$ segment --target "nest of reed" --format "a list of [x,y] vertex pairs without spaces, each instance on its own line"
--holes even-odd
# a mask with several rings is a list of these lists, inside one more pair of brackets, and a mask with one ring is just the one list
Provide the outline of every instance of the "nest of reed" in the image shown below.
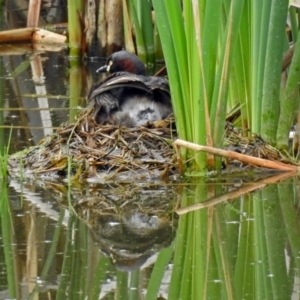
[[[112,125],[100,125],[95,122],[93,115],[93,108],[87,108],[80,114],[76,123],[63,125],[52,135],[46,137],[37,145],[11,156],[8,163],[10,175],[17,177],[44,178],[58,179],[65,178],[70,174],[72,180],[88,179],[97,182],[106,182],[110,180],[122,182],[133,182],[133,180],[143,180],[143,181],[166,178],[177,178],[179,174],[173,143],[176,133],[173,118],[149,123],[145,126],[129,128]],[[224,136],[224,149],[284,163],[298,165],[298,163],[286,153],[283,153],[266,142],[259,136],[252,134],[245,135],[242,130],[227,123]],[[249,170],[261,171],[262,167],[255,167],[231,159],[223,159],[225,169],[224,176],[227,170],[231,173]]]
[[172,175],[177,173],[176,161],[173,146],[174,118],[154,122],[142,127],[129,128],[110,125],[98,125],[93,118],[93,109],[86,109],[80,114],[76,123],[63,125],[52,135],[46,137],[37,145],[11,156],[9,160],[10,173],[20,176],[61,178],[70,174],[72,179],[82,179],[93,178],[99,180],[119,179],[123,180],[159,178]]

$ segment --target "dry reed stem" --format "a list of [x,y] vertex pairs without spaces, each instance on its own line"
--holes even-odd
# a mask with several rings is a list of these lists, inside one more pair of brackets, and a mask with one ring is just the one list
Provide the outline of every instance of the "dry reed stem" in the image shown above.
[[275,169],[283,171],[295,171],[299,172],[299,166],[290,165],[275,161],[271,161],[269,160],[251,156],[231,151],[205,146],[200,145],[189,142],[179,139],[174,142],[174,145],[178,161],[180,171],[183,172],[182,163],[180,159],[179,147],[185,147],[197,151],[203,151],[212,154],[220,156],[231,159],[234,159],[244,163],[262,167],[266,168]]
[[1,31],[0,34],[0,43],[28,42],[37,43],[45,45],[63,45],[66,41],[66,36],[35,27],[26,27],[28,28],[23,28]]
[[39,22],[40,11],[41,5],[41,0],[30,0],[29,3],[28,10],[27,27],[37,27]]

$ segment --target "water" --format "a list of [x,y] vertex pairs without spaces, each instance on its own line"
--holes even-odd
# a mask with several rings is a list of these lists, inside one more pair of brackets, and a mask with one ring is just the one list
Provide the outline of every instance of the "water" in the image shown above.
[[[268,178],[261,178],[245,184],[238,178],[210,181],[198,178],[181,182],[165,181],[145,182],[74,183],[70,186],[65,180],[34,179],[20,180],[16,178],[1,181],[0,266],[0,299],[157,299],[158,295],[163,299],[299,299],[300,238],[299,197],[299,177],[286,178],[278,174],[268,174]],[[94,72],[100,62],[76,63],[69,60],[64,49],[58,52],[26,53],[19,55],[4,55],[0,57],[1,117],[0,135],[2,148],[14,153],[36,144],[47,134],[52,134],[61,123],[74,120],[82,108],[86,106],[85,97],[88,88],[97,79]],[[275,185],[279,175],[283,181]]]

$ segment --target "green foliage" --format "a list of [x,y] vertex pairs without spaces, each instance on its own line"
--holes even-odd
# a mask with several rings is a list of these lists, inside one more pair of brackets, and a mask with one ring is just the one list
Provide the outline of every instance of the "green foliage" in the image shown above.
[[123,13],[124,18],[125,38],[125,44],[129,46],[126,50],[131,50],[131,52],[135,52],[134,49],[134,39],[135,41],[136,49],[138,54],[143,61],[149,65],[153,66],[155,62],[154,41],[154,27],[152,19],[152,13],[151,6],[148,0],[131,0],[129,1],[123,0],[123,11],[127,13]]
[[[180,138],[199,144],[220,147],[222,143],[226,116],[233,108],[238,106],[241,112],[240,124],[245,130],[245,134],[250,130],[260,135],[272,144],[276,144],[276,137],[281,139],[280,143],[287,143],[287,136],[291,126],[297,105],[299,73],[297,44],[286,90],[281,83],[282,57],[288,47],[286,29],[286,23],[288,10],[290,15],[293,40],[296,41],[298,28],[297,10],[292,8],[288,9],[288,0],[273,1],[267,0],[262,2],[258,0],[248,1],[227,0],[209,1],[198,0],[168,1],[153,0],[157,26],[160,34],[168,72],[177,127]],[[202,170],[214,166],[209,163],[205,154],[197,154],[185,151],[182,155],[183,160],[191,160],[193,168]],[[280,122],[285,123],[283,130],[277,133]],[[280,100],[283,93],[286,103]]]
[[77,57],[81,55],[83,30],[82,22],[81,18],[83,17],[84,4],[84,0],[74,0],[70,1],[70,0],[68,2],[68,22],[69,36],[69,40],[70,56],[73,57]]
[[[8,169],[9,151],[9,147],[6,147],[3,145],[0,150],[0,178],[4,178],[7,179],[8,177]],[[11,143],[11,137],[12,131],[11,129],[9,137],[8,144],[9,146]]]
[[7,178],[2,179],[0,182],[1,186],[0,207],[0,216],[1,244],[1,248],[3,248],[4,260],[2,254],[3,263],[6,267],[2,269],[5,270],[6,277],[8,289],[7,290],[8,297],[12,299],[18,299],[18,288],[16,282],[17,282],[16,277],[16,264],[13,248],[13,234],[12,225],[10,204],[8,196],[8,183]]
[[262,134],[260,135],[271,143],[276,143],[276,133],[278,122],[279,112],[281,71],[285,37],[285,27],[287,15],[288,4],[288,0],[282,0],[274,2],[274,0],[267,9],[270,9],[270,14],[268,22],[266,56],[263,63],[264,69],[263,81],[262,96],[261,131],[256,133]]
[[[182,8],[180,1],[163,1],[154,0],[153,3],[159,32],[164,43],[162,44],[169,76],[176,122],[180,138],[200,144],[220,145],[224,130],[227,103],[228,99],[229,76],[239,32],[239,25],[242,17],[244,1],[216,1],[212,2],[198,1],[182,1]],[[206,154],[196,154],[194,168],[202,170],[207,168]],[[191,153],[183,159],[187,159],[195,154]]]

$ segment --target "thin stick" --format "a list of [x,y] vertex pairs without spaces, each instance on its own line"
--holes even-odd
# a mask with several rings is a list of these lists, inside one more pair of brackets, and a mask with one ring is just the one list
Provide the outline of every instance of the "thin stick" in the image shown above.
[[166,75],[167,72],[166,67],[167,66],[163,66],[160,70],[156,72],[154,76],[157,77]]
[[216,155],[240,161],[244,163],[250,164],[258,166],[267,168],[280,170],[285,171],[299,171],[299,167],[297,166],[285,164],[280,162],[272,161],[243,154],[232,151],[225,150],[196,144],[182,140],[178,139],[174,142],[175,150],[177,155],[177,159],[179,159],[179,167],[181,171],[180,160],[180,155],[178,149],[179,146],[185,147],[194,150],[198,151],[202,151]]

